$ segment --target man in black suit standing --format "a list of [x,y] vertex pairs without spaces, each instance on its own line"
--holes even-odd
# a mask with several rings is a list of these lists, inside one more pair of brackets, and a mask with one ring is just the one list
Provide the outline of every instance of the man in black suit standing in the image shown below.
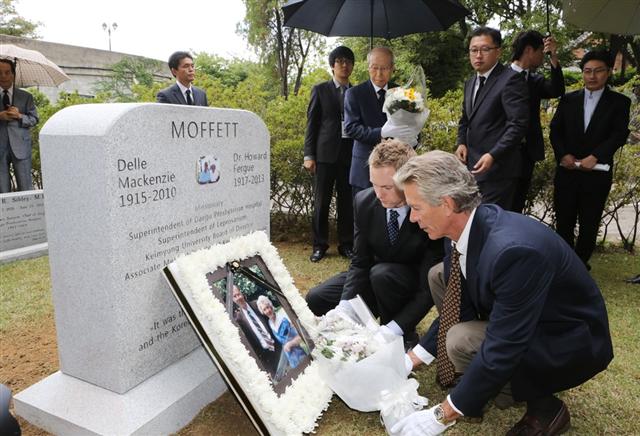
[[319,317],[337,306],[348,311],[349,306],[346,301],[360,295],[375,315],[380,317],[380,322],[398,336],[404,336],[405,346],[413,346],[417,341],[415,327],[433,305],[429,291],[426,275],[430,267],[441,261],[443,254],[442,240],[432,241],[413,223],[408,220],[408,207],[402,194],[393,184],[393,174],[411,157],[416,155],[414,150],[397,140],[386,140],[376,146],[369,157],[370,179],[373,186],[358,193],[355,198],[354,207],[355,222],[354,253],[348,271],[333,277],[309,291],[305,299],[313,313]]
[[349,180],[354,196],[358,192],[371,186],[367,164],[368,158],[372,150],[383,138],[396,137],[412,137],[413,131],[407,126],[400,126],[396,127],[386,126],[387,116],[382,110],[387,90],[398,86],[389,82],[394,69],[394,54],[388,47],[375,47],[367,54],[368,68],[370,79],[349,89],[345,96],[345,128],[347,135],[354,140]]
[[179,51],[171,55],[168,62],[172,75],[177,79],[175,84],[158,92],[157,97],[157,102],[174,104],[204,106],[208,106],[206,93],[203,90],[191,85],[195,78],[195,67],[193,58],[189,52]]
[[605,369],[614,357],[605,302],[598,287],[576,255],[561,238],[545,225],[529,217],[505,211],[495,204],[482,204],[476,182],[465,167],[451,153],[432,151],[412,159],[396,173],[394,179],[403,190],[411,210],[410,219],[433,238],[448,238],[446,245],[448,253],[444,260],[444,274],[429,273],[430,289],[440,316],[437,346],[437,371],[440,384],[452,388],[444,401],[429,410],[414,413],[392,428],[392,434],[439,435],[460,416],[481,417],[485,404],[509,383],[514,400],[527,402],[527,410],[523,418],[507,432],[507,436],[524,435],[555,435],[563,433],[571,425],[568,407],[553,394],[582,384]]
[[612,62],[608,51],[591,51],[584,56],[580,64],[583,74],[585,89],[566,94],[561,100],[550,125],[550,138],[558,164],[554,181],[554,205],[556,216],[556,231],[574,248],[574,231],[577,219],[579,226],[579,232],[575,247],[575,251],[589,269],[588,261],[594,249],[601,217],[612,184],[613,156],[617,149],[624,145],[629,134],[630,99],[607,88],[607,82],[611,74]]
[[456,155],[474,175],[478,183],[484,203],[495,203],[508,210],[513,210],[513,201],[517,185],[517,179],[521,176],[522,156],[520,149],[527,130],[529,119],[528,92],[524,79],[517,73],[499,63],[502,39],[499,30],[481,26],[472,32],[469,45],[470,64],[477,73],[465,83],[461,118],[459,122]]
[[314,209],[312,221],[313,241],[313,251],[310,257],[311,262],[318,262],[323,258],[328,247],[328,218],[334,183],[336,191],[337,223],[339,245],[338,252],[349,259],[352,255],[353,237],[353,212],[351,191],[349,183],[349,173],[353,141],[346,133],[344,127],[344,95],[350,86],[349,78],[353,70],[355,57],[349,47],[339,46],[329,54],[329,63],[333,73],[333,78],[313,87],[307,113],[307,125],[304,146],[304,168],[314,175]]
[[275,376],[281,353],[281,346],[278,341],[274,338],[266,318],[259,310],[255,301],[247,302],[243,293],[236,285],[233,285],[232,292],[232,298],[237,307],[234,313],[234,319],[238,324],[243,332],[253,351],[271,377]]
[[[551,36],[544,38],[538,31],[530,30],[522,32],[515,37],[512,45],[513,51],[511,69],[524,76],[529,93],[529,125],[522,150],[522,171],[519,179],[512,210],[521,213],[524,209],[528,191],[531,183],[535,162],[544,160],[545,155],[543,134],[540,119],[540,105],[541,99],[555,98],[563,95],[565,91],[564,79],[557,55],[557,45],[555,39]],[[542,74],[537,73],[536,69],[543,65],[545,53],[550,53],[550,79],[546,79]]]

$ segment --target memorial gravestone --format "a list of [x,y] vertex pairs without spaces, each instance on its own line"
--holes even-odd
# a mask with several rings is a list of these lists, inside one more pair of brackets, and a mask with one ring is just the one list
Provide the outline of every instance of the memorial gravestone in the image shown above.
[[44,198],[42,190],[26,191],[0,194],[0,263],[42,255],[47,253],[47,240],[44,215]]
[[75,105],[55,114],[40,132],[52,286],[61,371],[15,396],[17,413],[37,425],[55,433],[71,432],[104,434],[165,433],[177,430],[224,390],[224,385],[162,278],[161,269],[178,256],[256,230],[269,230],[269,135],[261,119],[246,111],[154,104]]

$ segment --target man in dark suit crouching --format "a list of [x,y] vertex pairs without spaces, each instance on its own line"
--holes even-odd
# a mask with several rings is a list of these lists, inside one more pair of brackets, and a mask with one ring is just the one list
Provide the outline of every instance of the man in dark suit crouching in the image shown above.
[[490,204],[482,205],[477,183],[467,169],[454,155],[440,151],[434,151],[411,159],[393,178],[402,187],[411,211],[410,218],[432,238],[446,237],[447,254],[444,261],[444,274],[429,272],[430,289],[440,316],[437,351],[438,379],[441,385],[453,387],[444,401],[427,411],[416,412],[398,423],[391,432],[431,435],[440,434],[460,416],[479,417],[486,403],[509,383],[514,400],[527,402],[526,415],[506,435],[554,435],[562,433],[569,427],[570,417],[567,406],[553,394],[580,385],[605,369],[613,357],[606,307],[601,292],[578,257],[559,236],[545,225],[529,217],[505,211],[498,206]]
[[426,278],[428,270],[442,259],[443,251],[442,240],[430,241],[416,224],[409,222],[408,215],[409,210],[403,194],[394,185],[393,176],[401,166],[416,154],[414,150],[397,140],[387,140],[377,145],[369,157],[369,177],[373,186],[356,194],[354,205],[354,253],[348,271],[333,277],[309,291],[306,300],[311,310],[319,316],[338,306],[349,310],[346,301],[360,295],[375,315],[380,317],[380,322],[394,334],[404,336],[406,346],[413,346],[417,341],[415,327],[433,305]]

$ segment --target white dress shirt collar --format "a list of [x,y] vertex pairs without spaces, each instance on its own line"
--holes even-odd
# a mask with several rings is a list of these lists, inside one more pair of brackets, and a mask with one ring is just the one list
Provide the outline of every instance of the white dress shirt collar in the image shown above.
[[460,254],[460,261],[461,271],[466,279],[466,259],[467,255],[470,231],[477,208],[474,208],[470,214],[466,224],[460,236],[458,241],[453,241],[452,248],[457,250]]
[[372,80],[371,83],[373,85],[375,93],[377,94],[380,89],[388,90],[388,83],[382,88],[378,87]]
[[194,100],[194,95],[193,90],[191,84],[189,87],[185,87],[181,82],[177,81],[176,82],[176,83],[178,86],[185,99],[185,101],[187,100],[186,95],[186,90],[190,90],[192,100]]

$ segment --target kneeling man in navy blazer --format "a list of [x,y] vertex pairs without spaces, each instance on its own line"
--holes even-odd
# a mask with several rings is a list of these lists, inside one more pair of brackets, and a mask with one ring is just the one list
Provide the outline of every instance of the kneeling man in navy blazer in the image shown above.
[[411,159],[394,175],[395,182],[402,187],[411,210],[410,220],[417,223],[432,238],[449,237],[449,253],[444,260],[445,293],[439,296],[435,278],[430,272],[430,288],[440,315],[437,352],[438,380],[442,385],[454,386],[444,401],[427,411],[416,412],[398,423],[391,431],[406,434],[440,434],[460,416],[478,417],[489,400],[509,385],[515,401],[527,401],[525,416],[506,435],[555,435],[566,431],[570,423],[568,408],[554,393],[580,385],[605,369],[613,357],[606,307],[600,291],[582,262],[561,237],[543,224],[529,217],[505,211],[494,204],[482,204],[476,181],[464,165],[454,155],[440,151],[433,151]]

